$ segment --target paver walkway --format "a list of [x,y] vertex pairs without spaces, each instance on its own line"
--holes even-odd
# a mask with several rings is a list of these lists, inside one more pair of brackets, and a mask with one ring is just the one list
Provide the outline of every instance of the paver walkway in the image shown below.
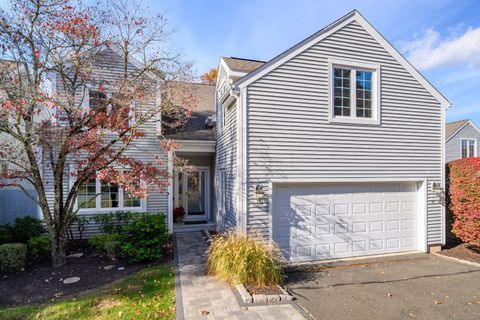
[[306,318],[291,304],[282,304],[244,307],[239,305],[230,287],[226,284],[217,280],[210,276],[205,275],[205,268],[207,244],[202,232],[190,232],[188,233],[178,233],[175,235],[176,239],[177,270],[180,272],[176,274],[177,297],[181,290],[181,301],[177,301],[177,319],[213,319],[217,320],[224,319],[240,320],[249,319],[267,320],[282,319],[300,320]]

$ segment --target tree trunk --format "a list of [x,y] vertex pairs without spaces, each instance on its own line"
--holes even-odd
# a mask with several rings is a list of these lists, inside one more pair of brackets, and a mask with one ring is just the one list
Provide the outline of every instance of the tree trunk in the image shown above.
[[52,242],[52,263],[54,267],[58,267],[62,266],[66,264],[65,247],[64,239],[63,237],[56,234],[53,239]]

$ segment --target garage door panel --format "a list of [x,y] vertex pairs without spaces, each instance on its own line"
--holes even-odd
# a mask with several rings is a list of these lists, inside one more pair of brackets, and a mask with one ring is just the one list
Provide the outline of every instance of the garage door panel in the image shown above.
[[415,184],[392,184],[350,184],[322,185],[303,187],[282,187],[274,189],[272,225],[274,241],[278,244],[286,259],[293,261],[301,261],[347,257],[374,254],[417,250],[417,194]]

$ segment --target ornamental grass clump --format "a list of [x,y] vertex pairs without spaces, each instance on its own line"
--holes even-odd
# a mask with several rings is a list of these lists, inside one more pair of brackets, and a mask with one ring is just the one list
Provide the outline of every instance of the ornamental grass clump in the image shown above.
[[237,231],[231,231],[224,235],[215,236],[210,246],[207,265],[208,273],[217,277],[231,284],[237,284],[242,283],[249,286],[259,287],[272,286],[279,284],[283,281],[284,276],[282,266],[276,257],[278,253],[277,248],[271,245],[266,241],[256,236],[248,236]]

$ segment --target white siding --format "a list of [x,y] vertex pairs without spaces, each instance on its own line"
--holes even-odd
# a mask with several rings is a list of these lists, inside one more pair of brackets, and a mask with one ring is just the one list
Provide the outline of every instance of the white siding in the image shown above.
[[476,156],[478,157],[480,154],[478,149],[478,143],[480,143],[480,133],[469,123],[450,139],[446,143],[445,148],[446,156],[446,160],[445,158],[446,163],[462,158],[461,151],[461,139],[474,139],[477,141],[477,145]]
[[[160,161],[159,168],[166,171],[167,169],[167,156],[160,147],[159,142],[157,138],[156,119],[152,119],[139,128],[145,133],[146,136],[136,139],[124,154],[146,162],[153,162]],[[111,50],[107,48],[97,59],[94,70],[97,79],[102,80],[109,80],[121,74],[123,66],[123,60]],[[168,209],[168,194],[165,192],[161,193],[152,187],[149,192],[146,204],[146,209],[149,212],[162,213],[167,213]],[[50,169],[48,155],[45,154],[43,161],[43,172],[44,182],[50,207],[53,212],[54,194],[53,177],[51,167]],[[68,170],[65,172],[64,189],[66,195],[69,189],[69,183],[70,176]],[[144,104],[136,104],[136,108],[148,108],[153,106],[154,100],[150,103]],[[59,93],[63,90],[57,80],[57,89]],[[135,66],[129,65],[130,71],[134,71]],[[83,98],[79,92],[78,97],[79,101]],[[93,228],[93,224],[89,224],[89,229]],[[94,230],[88,230],[89,235]]]
[[[442,106],[421,85],[356,22],[353,22],[270,72],[247,87],[247,152],[248,174],[247,225],[249,230],[255,229],[265,234],[269,232],[269,214],[267,206],[257,204],[254,194],[255,185],[260,184],[267,190],[272,179],[326,179],[379,178],[393,180],[403,178],[428,179],[428,183],[441,182],[442,166]],[[328,58],[345,59],[381,65],[381,125],[360,125],[334,124],[328,122]],[[428,187],[428,243],[433,244],[442,242],[442,205]]]

